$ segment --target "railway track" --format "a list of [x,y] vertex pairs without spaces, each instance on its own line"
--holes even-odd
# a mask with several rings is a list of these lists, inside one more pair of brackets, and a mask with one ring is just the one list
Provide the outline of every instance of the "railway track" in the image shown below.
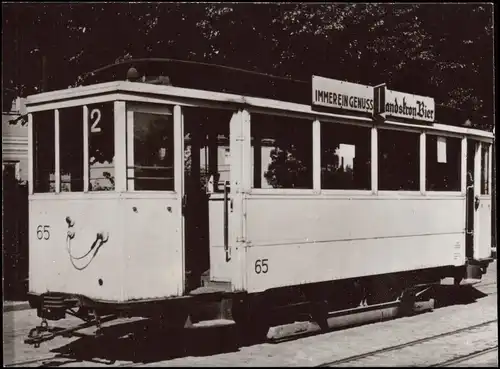
[[430,366],[432,367],[441,367],[454,366],[456,365],[481,356],[494,352],[498,351],[498,345],[493,346],[495,347],[488,348],[471,353],[466,355],[462,355],[444,362],[433,365]]
[[5,365],[5,367],[22,367],[28,365],[35,364],[39,364],[43,365],[45,361],[46,361],[59,358],[55,355],[48,355],[40,358],[33,359],[15,362],[10,364]]
[[[113,364],[113,362],[102,360],[88,360],[90,359],[81,360],[61,355],[55,355],[51,354],[40,358],[22,361],[17,362],[10,364],[4,366],[9,367],[16,368],[14,367],[35,366],[33,367],[39,366],[48,367],[57,366],[61,366],[65,364],[81,362],[83,366],[87,362],[100,363],[100,364],[109,366]],[[143,365],[143,363],[138,364],[129,364],[117,365],[120,366],[136,366]]]
[[[478,324],[419,339],[392,346],[347,357],[337,360],[326,362],[316,366],[319,367],[330,367],[345,364],[355,364],[360,360],[384,354],[398,351],[408,347],[416,346],[439,339],[452,336],[474,331],[474,330],[498,323],[498,319],[494,319]],[[40,358],[13,363],[5,367],[19,367],[28,365],[33,366],[60,366],[65,364],[65,360],[69,363],[79,362],[75,358],[57,355],[49,355]],[[452,366],[492,352],[498,350],[498,344],[493,347],[490,347],[455,357],[449,360],[434,364],[429,366],[440,367]],[[115,364],[112,362],[102,362],[103,365],[122,367],[135,367],[145,365],[141,362],[130,362]],[[94,361],[98,363],[101,361]]]
[[[323,363],[316,367],[329,367],[349,363],[353,363],[362,359],[400,350],[408,347],[415,346],[438,339],[455,335],[472,331],[476,329],[497,323],[499,319],[496,319],[474,325],[431,336],[397,345],[391,346],[357,355],[355,355],[337,360]],[[470,359],[472,354],[464,355],[463,361]],[[451,362],[459,359],[454,359],[449,361]],[[488,348],[488,350],[492,350],[494,348]],[[446,366],[454,363],[443,365]],[[443,364],[448,362],[444,362]]]

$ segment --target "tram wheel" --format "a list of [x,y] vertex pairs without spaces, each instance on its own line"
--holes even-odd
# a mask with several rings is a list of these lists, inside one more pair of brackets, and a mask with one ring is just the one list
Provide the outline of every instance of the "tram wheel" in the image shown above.
[[379,304],[394,301],[401,292],[402,288],[400,283],[395,276],[391,275],[386,275],[373,278],[369,281],[369,291],[367,301],[368,305]]
[[238,330],[240,341],[243,345],[251,345],[265,341],[270,327],[268,314],[269,312],[265,304],[261,301],[255,301],[255,299],[233,299],[232,315]]
[[311,316],[317,323],[320,327],[321,329],[325,331],[329,329],[328,322],[328,318],[329,308],[328,301],[324,300],[322,301],[317,301],[312,303],[312,312]]

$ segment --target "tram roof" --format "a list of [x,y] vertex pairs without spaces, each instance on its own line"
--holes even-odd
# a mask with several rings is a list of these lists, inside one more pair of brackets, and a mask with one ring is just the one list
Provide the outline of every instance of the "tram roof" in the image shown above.
[[[363,125],[373,125],[372,117],[366,116],[339,114],[326,111],[317,111],[310,105],[265,98],[255,97],[219,92],[191,89],[181,87],[124,81],[112,81],[98,84],[47,92],[29,96],[26,103],[29,112],[68,107],[117,100],[157,104],[176,103],[189,106],[238,107],[264,113],[293,116],[330,121],[336,121],[340,123],[355,123]],[[405,123],[388,120],[379,124],[405,129],[414,129],[418,130],[427,129],[444,132],[477,136],[487,138],[493,138],[493,133],[477,129],[446,125],[441,123],[427,124],[423,125],[419,123]]]

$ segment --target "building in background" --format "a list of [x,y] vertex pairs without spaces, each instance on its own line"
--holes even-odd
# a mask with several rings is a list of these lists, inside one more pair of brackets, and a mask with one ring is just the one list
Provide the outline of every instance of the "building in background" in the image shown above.
[[[18,98],[12,102],[12,106],[9,112],[2,112],[2,167],[4,175],[13,176],[18,180],[24,182],[28,180],[28,128],[27,123],[23,125],[21,121],[26,113],[25,99]],[[10,123],[17,120],[17,124]]]
[[[2,271],[4,295],[5,300],[22,300],[26,299],[28,276],[28,188],[27,184],[28,178],[28,126],[23,122],[26,112],[24,99],[18,98],[12,104],[10,111],[2,113],[2,169],[3,174],[2,189],[2,212],[3,218],[2,241],[3,267]],[[17,124],[11,124],[14,120]]]

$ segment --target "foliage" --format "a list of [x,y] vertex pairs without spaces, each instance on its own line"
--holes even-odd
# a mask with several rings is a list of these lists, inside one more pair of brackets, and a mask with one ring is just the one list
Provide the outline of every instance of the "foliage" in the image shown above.
[[435,97],[438,102],[458,108],[476,110],[491,116],[493,105],[491,82],[493,74],[492,4],[484,4],[212,4],[134,3],[82,3],[52,4],[4,3],[4,49],[11,53],[4,61],[4,96],[25,96],[41,90],[42,56],[47,58],[46,80],[49,89],[64,88],[75,83],[86,73],[103,65],[130,58],[153,57],[166,57],[217,63],[306,80],[313,74],[368,84],[387,82],[391,88]]
[[271,156],[272,160],[267,170],[264,174],[264,177],[273,188],[310,188],[312,178],[309,174],[311,173],[311,168],[302,157],[303,152],[298,149],[295,145],[291,144],[283,145],[278,145],[278,146],[271,151]]
[[255,125],[252,125],[253,134],[274,146],[270,153],[271,159],[269,166],[264,172],[264,177],[271,186],[275,188],[312,188],[312,125],[310,121],[276,116],[271,116],[259,115],[255,117]]
[[[476,3],[466,4],[357,4],[269,3],[265,4],[165,3],[74,3],[58,4],[4,3],[4,49],[6,54],[3,65],[3,91],[4,109],[17,96],[26,96],[44,89],[58,89],[78,85],[96,68],[130,58],[163,57],[221,64],[309,82],[312,74],[371,85],[386,82],[391,89],[432,97],[440,104],[492,117],[494,105],[493,92],[493,4]],[[285,163],[293,171],[285,175],[284,182],[297,184],[305,170],[303,160],[297,148],[282,141],[273,153],[274,162],[270,172],[280,172],[279,166]],[[257,89],[252,80],[244,81],[248,90]],[[224,78],[207,73],[206,80]],[[278,185],[269,173],[271,182]],[[493,122],[491,118],[488,122],[491,129]]]

